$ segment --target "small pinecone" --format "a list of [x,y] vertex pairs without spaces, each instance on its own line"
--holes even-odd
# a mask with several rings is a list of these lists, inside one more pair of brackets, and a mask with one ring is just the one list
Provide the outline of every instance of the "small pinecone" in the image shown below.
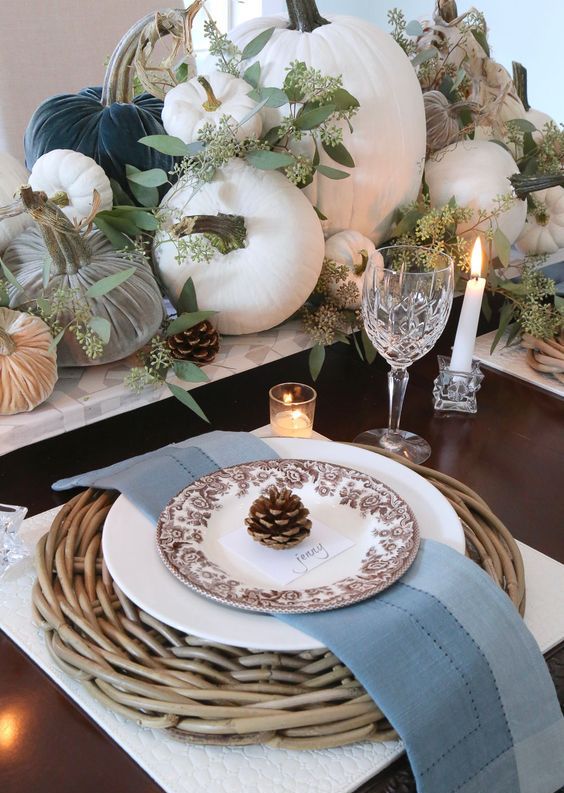
[[182,360],[191,361],[201,365],[208,363],[214,360],[219,349],[219,333],[207,319],[200,323],[182,332],[168,338],[167,342],[173,358]]
[[277,549],[289,548],[303,541],[310,533],[312,524],[308,517],[309,513],[298,496],[287,489],[279,490],[276,486],[272,486],[266,495],[258,497],[251,506],[249,515],[245,520],[248,532],[252,538],[266,546]]

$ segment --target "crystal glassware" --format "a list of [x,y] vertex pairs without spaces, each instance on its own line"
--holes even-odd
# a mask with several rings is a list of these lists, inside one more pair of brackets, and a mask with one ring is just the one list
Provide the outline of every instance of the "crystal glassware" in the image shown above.
[[4,504],[0,504],[0,577],[12,566],[29,555],[29,551],[19,535],[19,530],[27,512],[27,508],[20,506]]
[[433,393],[435,410],[449,412],[477,413],[477,402],[476,395],[484,378],[477,360],[473,360],[471,372],[457,372],[450,369],[451,359],[446,356],[438,355],[439,374],[434,383]]
[[365,274],[362,301],[362,313],[365,330],[375,348],[391,367],[388,377],[389,403],[388,427],[365,431],[355,438],[355,442],[383,448],[416,463],[424,462],[431,454],[430,445],[419,436],[399,429],[402,408],[408,380],[408,366],[431,350],[445,327],[452,305],[454,278],[454,264],[448,255],[417,246],[397,245],[378,250],[370,257]]

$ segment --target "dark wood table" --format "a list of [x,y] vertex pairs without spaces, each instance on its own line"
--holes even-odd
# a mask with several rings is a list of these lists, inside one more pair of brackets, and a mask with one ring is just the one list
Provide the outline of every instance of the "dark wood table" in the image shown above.
[[[480,411],[474,416],[433,413],[431,391],[437,369],[436,352],[448,352],[459,308],[457,304],[437,349],[413,366],[401,426],[424,435],[434,450],[428,465],[458,478],[477,491],[508,526],[516,538],[564,563],[564,537],[561,497],[564,462],[564,400],[510,377],[488,370],[478,398]],[[0,791],[8,793],[155,793],[161,789],[6,637],[0,632]],[[209,427],[172,398],[12,452],[0,459],[0,501],[27,505],[32,515],[66,501],[71,493],[53,494],[49,485],[57,478],[104,465],[207,431]],[[387,423],[386,363],[379,359],[370,367],[360,361],[353,349],[339,343],[328,351],[326,363],[317,384],[318,400],[315,428],[334,440],[351,440],[362,430]],[[214,429],[251,430],[268,422],[268,388],[278,381],[310,381],[306,353],[302,353],[208,385],[195,392]],[[361,790],[401,793],[414,790],[406,759],[402,759]],[[564,652],[559,648],[547,659],[564,702]]]

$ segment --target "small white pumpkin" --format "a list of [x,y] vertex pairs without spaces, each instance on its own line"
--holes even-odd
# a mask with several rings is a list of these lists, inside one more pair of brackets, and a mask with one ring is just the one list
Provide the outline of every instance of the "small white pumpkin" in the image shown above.
[[[425,176],[428,185],[432,206],[444,206],[453,196],[459,206],[473,208],[476,214],[478,209],[489,210],[494,208],[496,197],[514,192],[508,177],[518,173],[518,168],[510,153],[494,142],[481,140],[466,140],[435,153],[427,162]],[[526,202],[515,198],[510,207],[498,218],[497,225],[508,239],[510,243],[514,242],[523,230],[527,212]],[[472,219],[466,224],[461,224],[457,232],[462,235],[476,224]],[[491,221],[486,221],[477,228],[483,232],[488,229]]]
[[564,187],[557,186],[546,190],[536,192],[531,196],[535,205],[535,211],[528,214],[524,229],[517,241],[517,245],[524,253],[532,255],[543,254],[551,254],[564,247]]
[[88,216],[92,210],[93,190],[97,191],[100,197],[99,211],[112,209],[113,195],[110,181],[102,168],[91,158],[79,152],[66,149],[54,149],[38,158],[33,166],[29,179],[29,184],[34,190],[45,192],[51,199],[55,198],[63,213],[71,220],[79,221]]
[[171,223],[197,216],[219,221],[218,214],[245,221],[246,238],[242,245],[226,253],[217,252],[210,262],[196,262],[188,255],[180,264],[177,260],[177,246],[170,237],[162,233],[155,239],[154,256],[157,270],[170,297],[175,302],[188,278],[193,278],[200,306],[219,311],[213,321],[220,333],[236,335],[263,331],[284,321],[302,306],[316,285],[322,266],[324,254],[324,238],[318,217],[305,196],[281,174],[273,171],[261,171],[237,159],[230,163],[191,198],[192,189],[176,184],[163,199],[161,207],[170,213]]
[[[0,207],[6,206],[16,200],[19,188],[28,182],[28,170],[7,152],[0,152]],[[2,254],[11,241],[34,222],[25,212],[14,217],[9,217],[0,221],[0,254]]]
[[[217,71],[205,76],[200,75],[178,85],[169,91],[165,96],[162,117],[163,124],[168,134],[179,138],[187,144],[195,141],[202,126],[209,122],[217,124],[222,116],[228,116],[239,125],[258,103],[247,95],[251,89],[250,85],[244,80],[222,72]],[[262,129],[262,118],[260,111],[244,123],[237,127],[236,136],[240,140],[250,137],[260,137]]]
[[358,299],[349,301],[345,308],[357,310],[361,303],[365,269],[370,256],[375,250],[375,245],[371,240],[355,230],[344,230],[328,238],[325,244],[325,258],[344,265],[350,270],[346,282],[332,283],[330,289],[330,294],[337,297],[341,286],[351,284],[356,286],[358,294]]

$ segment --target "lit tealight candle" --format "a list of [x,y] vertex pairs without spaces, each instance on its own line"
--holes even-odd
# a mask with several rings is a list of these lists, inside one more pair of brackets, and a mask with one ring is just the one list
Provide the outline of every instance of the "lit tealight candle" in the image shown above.
[[294,383],[288,383],[275,386],[270,390],[270,421],[273,434],[286,437],[301,437],[308,438],[312,435],[316,395],[315,390],[306,385]]
[[483,256],[480,236],[478,237],[473,248],[471,260],[471,276],[467,283],[461,312],[451,357],[450,370],[454,372],[470,373],[472,369],[472,363],[483,296],[486,283],[486,279],[481,277]]

